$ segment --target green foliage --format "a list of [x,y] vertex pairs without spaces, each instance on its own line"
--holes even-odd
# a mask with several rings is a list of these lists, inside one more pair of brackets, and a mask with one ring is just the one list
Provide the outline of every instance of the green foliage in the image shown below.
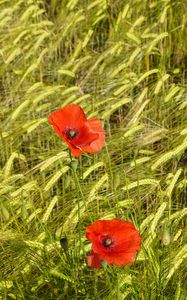
[[[187,142],[187,102],[186,97],[187,37],[186,17],[187,5],[185,1],[171,0],[146,0],[142,1],[102,0],[47,0],[0,0],[0,119],[1,123],[0,168],[0,207],[1,211],[0,252],[0,287],[2,299],[187,299],[185,282],[187,278],[186,259],[186,200],[187,180],[186,176]],[[133,221],[140,230],[143,240],[142,250],[133,266],[114,267],[98,270],[87,268],[86,255],[91,246],[85,238],[85,227],[98,218],[109,219],[114,217]],[[101,118],[106,131],[106,146],[101,153],[80,158],[76,172],[72,169],[66,146],[53,131],[47,120],[48,115],[57,108],[70,103],[77,103],[85,110],[89,117]],[[65,251],[60,245],[60,240],[63,236],[68,238],[69,249]]]

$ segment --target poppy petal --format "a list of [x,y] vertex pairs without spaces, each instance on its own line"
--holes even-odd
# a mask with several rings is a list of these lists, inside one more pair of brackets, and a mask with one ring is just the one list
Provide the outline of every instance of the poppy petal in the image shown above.
[[[102,260],[106,260],[108,264],[114,264],[118,266],[121,266],[133,263],[135,261],[136,257],[136,252],[134,251],[135,252],[131,252],[127,253],[123,252],[117,255],[116,254],[114,255],[102,255]],[[101,260],[101,255],[99,256],[100,258]]]
[[68,143],[68,145],[74,157],[78,157],[82,155],[84,153],[78,148],[73,146],[72,144]]
[[79,134],[72,140],[72,144],[82,148],[87,145],[89,145],[95,140],[98,138],[98,133],[93,132],[89,131],[89,129],[86,125],[82,126],[79,130]]
[[87,259],[88,266],[90,266],[94,268],[101,268],[101,261],[98,254],[97,254],[92,251],[88,254]]
[[114,241],[115,242],[117,246],[116,245],[115,251],[116,253],[120,252],[133,251],[139,251],[141,246],[141,242],[142,242],[139,232],[135,229],[130,231],[128,230],[127,229],[126,234],[124,234],[124,231],[119,231],[119,232],[115,234]]
[[54,112],[49,116],[49,123],[53,125],[54,130],[62,137],[62,132],[63,132],[68,128],[74,128],[78,129],[82,127],[86,121],[87,120],[85,114],[83,110],[80,106],[73,104],[72,104],[65,106],[65,107]]
[[97,133],[97,138],[92,141],[91,143],[86,145],[82,147],[82,150],[86,152],[91,153],[100,151],[103,147],[105,140],[105,132],[103,128],[102,127],[101,121],[95,118],[91,118],[93,119],[87,120],[86,124],[89,129],[90,133]]

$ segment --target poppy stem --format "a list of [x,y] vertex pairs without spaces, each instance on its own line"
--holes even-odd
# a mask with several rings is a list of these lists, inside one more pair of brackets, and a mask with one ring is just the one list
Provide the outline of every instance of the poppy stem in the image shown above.
[[72,158],[72,154],[69,148],[68,150],[71,163],[73,159]]
[[[76,171],[72,171],[74,172],[75,182],[76,186],[77,184],[78,190],[82,199],[83,205],[84,203],[84,208],[88,207],[87,206],[84,195],[82,189],[79,178]],[[89,214],[88,213],[88,217],[89,217],[91,222],[93,221]]]
[[82,249],[84,255],[86,254],[85,251],[84,247],[82,243],[81,236],[81,228],[80,224],[81,220],[81,209],[84,207],[82,206],[86,207],[85,199],[84,196],[79,179],[76,168],[72,168],[73,174],[75,185],[77,188],[77,206],[78,222],[79,239],[80,246],[80,250]]
[[[75,160],[72,158],[72,154],[70,150],[68,149],[70,160],[71,161],[70,163],[73,174],[75,185],[77,188],[78,186],[77,193],[77,207],[78,223],[79,240],[79,258],[80,256],[80,252],[82,248],[84,253],[84,247],[82,245],[81,234],[80,219],[81,221],[80,208],[80,202],[79,193],[80,193],[82,198],[83,198],[83,194],[82,191],[78,178],[76,168],[77,170],[77,164],[78,166],[77,160]],[[76,161],[76,166],[75,168],[75,163]]]

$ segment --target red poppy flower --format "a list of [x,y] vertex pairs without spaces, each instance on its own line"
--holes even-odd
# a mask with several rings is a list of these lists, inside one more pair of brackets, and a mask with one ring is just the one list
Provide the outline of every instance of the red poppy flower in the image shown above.
[[136,257],[136,252],[140,251],[142,239],[139,233],[131,222],[124,221],[117,219],[113,219],[111,220],[97,220],[91,225],[86,228],[86,236],[92,243],[92,251],[88,255],[87,261],[89,266],[96,268],[101,267],[101,261],[104,260],[109,264],[113,264],[119,266],[129,264],[134,262]]
[[49,123],[53,125],[54,130],[68,145],[72,153],[76,157],[81,156],[85,152],[91,153],[100,151],[104,145],[105,137],[105,133],[101,125],[101,121],[95,118],[87,119],[85,114],[82,108],[75,104],[70,104],[61,109],[54,112],[49,116]]

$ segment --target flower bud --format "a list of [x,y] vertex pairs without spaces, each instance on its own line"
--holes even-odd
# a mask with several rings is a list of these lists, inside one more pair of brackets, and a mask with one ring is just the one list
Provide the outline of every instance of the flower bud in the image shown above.
[[76,172],[78,165],[78,160],[72,160],[70,163],[70,165],[74,172]]
[[107,261],[103,260],[102,259],[101,264],[104,270],[105,269],[107,268]]
[[170,233],[168,229],[165,229],[163,233],[162,239],[162,243],[164,246],[168,246],[170,244],[171,240],[171,238]]
[[60,244],[61,246],[65,251],[68,250],[68,241],[66,237],[60,239]]
[[113,181],[114,189],[117,189],[120,185],[120,180],[121,182],[120,175],[121,174],[117,173],[114,175]]

